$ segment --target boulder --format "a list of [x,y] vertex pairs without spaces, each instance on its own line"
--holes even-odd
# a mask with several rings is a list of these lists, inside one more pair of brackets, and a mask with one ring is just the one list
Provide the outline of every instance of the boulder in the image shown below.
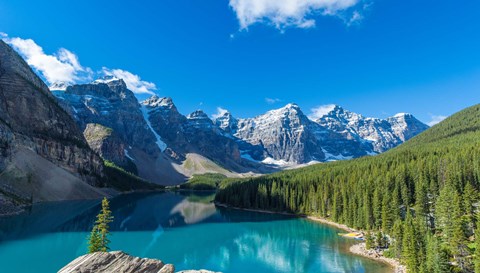
[[[60,273],[175,273],[175,266],[171,264],[165,264],[159,260],[144,258],[134,257],[120,251],[114,251],[112,252],[98,252],[81,256],[76,259],[57,272]],[[184,270],[177,273],[221,273],[204,270]]]
[[70,263],[60,270],[58,273],[174,273],[174,266],[170,264],[165,264],[159,260],[134,257],[120,251],[115,251],[113,252],[98,252],[81,256]]

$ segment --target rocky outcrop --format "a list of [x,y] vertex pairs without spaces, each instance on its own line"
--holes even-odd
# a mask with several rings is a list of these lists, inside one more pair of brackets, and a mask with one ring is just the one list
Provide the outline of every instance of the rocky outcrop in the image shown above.
[[120,138],[116,135],[112,129],[99,124],[89,123],[86,127],[83,133],[90,147],[96,152],[103,158],[113,162],[119,166],[126,166],[128,162],[127,156],[125,152],[126,150],[126,146]]
[[[120,251],[114,251],[112,252],[98,252],[82,256],[76,259],[57,272],[60,273],[174,273],[175,269],[172,264],[165,264],[159,260],[134,257]],[[179,271],[185,273],[215,273],[215,272],[204,270],[188,270],[184,271]]]
[[239,172],[245,172],[252,168],[252,163],[244,160],[241,155],[238,143],[233,139],[225,134],[203,111],[198,110],[186,116],[180,115],[171,98],[161,98],[154,96],[142,102],[142,104],[148,112],[147,116],[153,128],[166,144],[168,153],[181,160],[191,153],[200,155],[219,164],[227,169]]
[[[60,200],[76,198],[73,193],[79,193],[81,197],[98,197],[102,194],[88,185],[101,186],[101,178],[103,174],[103,163],[100,157],[90,149],[82,133],[70,115],[60,106],[45,84],[36,75],[28,65],[15,51],[2,41],[0,41],[0,192],[4,199],[9,199],[16,203],[27,202]],[[73,186],[77,188],[70,191]]]
[[89,123],[101,124],[101,125],[112,129],[119,138],[130,147],[138,149],[153,157],[158,157],[160,150],[156,143],[156,139],[145,120],[139,104],[132,91],[129,90],[123,80],[110,77],[106,77],[95,81],[89,84],[74,85],[67,87],[65,91],[54,91],[53,93],[58,99],[60,103],[74,118],[81,129],[84,131]]
[[161,261],[152,259],[140,258],[131,256],[123,252],[117,251],[112,252],[98,252],[82,256],[76,259],[58,271],[58,273],[174,273],[174,266],[170,264],[165,264]]

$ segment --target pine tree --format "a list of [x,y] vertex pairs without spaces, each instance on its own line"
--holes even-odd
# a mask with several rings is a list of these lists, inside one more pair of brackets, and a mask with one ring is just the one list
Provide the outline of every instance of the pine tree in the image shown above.
[[370,232],[367,232],[365,236],[366,248],[367,249],[371,249],[374,245],[373,238]]
[[396,258],[401,258],[402,254],[403,233],[403,222],[399,219],[397,219],[394,224],[391,234],[393,238],[392,243],[392,247],[393,253]]
[[402,241],[403,247],[402,256],[404,260],[408,270],[408,272],[417,272],[419,264],[418,257],[418,252],[417,237],[414,222],[410,212],[407,212],[407,216],[405,222],[404,228],[403,243]]
[[88,240],[88,247],[89,253],[100,252],[106,252],[110,249],[108,245],[109,245],[110,241],[108,237],[110,233],[109,229],[109,225],[113,220],[113,216],[111,216],[111,212],[109,208],[109,202],[107,198],[102,199],[102,207],[100,213],[97,215],[97,219]]
[[92,253],[100,251],[101,245],[101,239],[100,235],[98,231],[97,225],[94,225],[94,226],[88,239],[88,253]]
[[[480,273],[480,229],[478,228],[477,228],[475,233],[475,240],[476,246],[474,258],[474,265],[475,273]],[[480,222],[480,216],[478,212],[477,213],[476,215],[477,219],[477,227],[480,225],[479,220]]]

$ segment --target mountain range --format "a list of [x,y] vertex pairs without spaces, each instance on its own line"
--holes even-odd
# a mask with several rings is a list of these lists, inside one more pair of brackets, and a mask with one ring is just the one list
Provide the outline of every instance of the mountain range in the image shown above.
[[[202,109],[186,115],[180,113],[171,98],[154,96],[140,102],[127,87],[123,80],[111,76],[107,76],[89,83],[64,87],[58,90],[51,88],[63,108],[72,115],[84,133],[91,147],[105,159],[110,160],[147,180],[163,184],[178,184],[194,174],[209,172],[218,172],[232,177],[273,172],[281,169],[294,167],[312,163],[348,159],[381,153],[400,144],[428,128],[411,114],[401,113],[387,119],[369,118],[349,111],[337,105],[331,105],[324,115],[314,121],[306,116],[298,105],[291,103],[283,107],[253,118],[237,118],[227,111],[211,119]],[[96,139],[96,143],[92,144],[90,131],[93,124],[98,124],[112,130],[118,141],[116,146],[106,138],[104,145]],[[135,166],[134,170],[127,166]]]
[[383,152],[400,144],[428,128],[410,114],[399,114],[387,119],[367,118],[333,104],[322,116],[314,120],[306,116],[298,105],[292,103],[253,118],[238,118],[226,111],[213,119],[200,109],[185,116],[179,112],[172,99],[155,96],[140,102],[122,79],[107,76],[86,84],[70,85],[59,83],[48,88],[23,59],[9,46],[1,40],[0,52],[0,209],[11,208],[24,203],[84,198],[96,198],[114,193],[104,188],[131,190],[143,180],[136,180],[132,174],[150,182],[163,185],[175,185],[183,182],[193,175],[212,172],[223,174],[229,177],[242,177],[268,173],[313,163],[355,158]]

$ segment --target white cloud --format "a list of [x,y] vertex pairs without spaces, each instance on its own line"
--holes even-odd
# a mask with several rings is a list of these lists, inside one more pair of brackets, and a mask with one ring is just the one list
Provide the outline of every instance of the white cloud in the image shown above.
[[322,105],[311,109],[311,113],[308,116],[308,118],[312,120],[316,120],[322,117],[327,114],[335,108],[337,106],[334,104],[329,104],[327,105]]
[[228,110],[225,109],[221,107],[217,107],[217,113],[213,114],[212,117],[214,119],[216,119],[224,115],[224,114],[228,113]]
[[59,49],[56,53],[49,55],[44,52],[42,47],[38,45],[31,39],[24,39],[16,37],[10,38],[3,33],[5,41],[13,47],[18,53],[24,57],[27,63],[41,74],[45,78],[48,83],[64,82],[68,84],[74,83],[78,81],[91,80],[93,73],[89,67],[84,67],[80,64],[76,55],[70,51],[64,48]]
[[354,11],[351,16],[347,24],[350,25],[351,25],[360,21],[363,19],[363,15],[358,12],[359,11]]
[[447,116],[439,115],[432,115],[431,113],[430,117],[431,115],[431,121],[428,122],[427,125],[432,126],[442,121],[447,118]]
[[0,39],[7,38],[8,36],[9,35],[3,32],[0,32]]
[[126,84],[128,89],[137,94],[149,94],[153,95],[155,90],[157,89],[155,84],[151,82],[144,81],[137,75],[125,70],[119,69],[111,69],[104,67],[102,69],[102,73],[106,75],[111,75],[123,80]]
[[269,104],[274,104],[278,102],[281,102],[281,99],[277,98],[267,98],[269,97],[265,98],[265,102]]
[[[345,11],[357,5],[362,0],[229,0],[229,5],[235,12],[241,29],[246,29],[251,25],[258,23],[266,23],[274,26],[280,29],[288,27],[310,28],[315,26],[316,22],[312,17],[317,14],[326,15],[336,15],[340,12]],[[353,16],[358,18],[360,14],[359,14]]]

